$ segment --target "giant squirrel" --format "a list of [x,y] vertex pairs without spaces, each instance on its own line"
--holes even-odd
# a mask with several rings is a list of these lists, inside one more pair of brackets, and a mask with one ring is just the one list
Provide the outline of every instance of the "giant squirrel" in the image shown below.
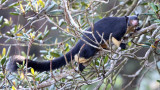
[[[100,20],[95,23],[93,27],[94,30],[92,30],[92,28],[87,29],[88,32],[92,32],[93,34],[88,33],[84,33],[84,36],[82,36],[83,39],[93,45],[98,46],[99,46],[98,44],[94,43],[95,39],[95,37],[99,44],[100,43],[103,48],[106,48],[104,41],[100,40],[102,39],[98,34],[98,32],[101,36],[103,33],[103,39],[107,41],[108,41],[111,34],[112,34],[112,41],[117,47],[121,47],[121,49],[125,49],[126,47],[126,45],[125,44],[121,42],[125,34],[132,32],[133,32],[137,29],[134,29],[138,26],[139,22],[138,16],[134,15],[135,16],[112,17],[107,17]],[[72,59],[78,62],[79,64],[79,70],[82,71],[86,67],[82,64],[87,62],[100,50],[89,45],[82,40],[79,40],[73,48],[67,53],[65,55],[52,60],[52,70],[57,69],[63,66],[64,65],[66,65],[66,59],[69,63],[71,60]],[[44,61],[40,62],[38,61],[28,60],[28,67],[32,67],[36,71],[42,72],[43,71],[49,71],[50,69],[50,61]],[[9,63],[8,61],[7,69],[9,69],[9,71],[13,72],[17,71],[18,68],[17,63],[22,64],[23,61],[26,60],[23,56],[15,55],[11,57]],[[94,38],[93,36],[94,34]]]

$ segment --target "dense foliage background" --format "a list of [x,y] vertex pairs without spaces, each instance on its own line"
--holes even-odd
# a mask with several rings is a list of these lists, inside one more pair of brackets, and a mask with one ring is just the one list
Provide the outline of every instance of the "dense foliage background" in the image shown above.
[[[160,88],[160,19],[160,0],[0,0],[0,52],[2,52],[0,55],[0,89],[14,89],[12,90],[21,89],[64,89],[101,90],[122,90],[120,89],[129,90],[159,90]],[[83,72],[75,72],[77,65],[74,61],[63,67],[59,69],[53,71],[40,73],[35,71],[31,67],[31,72],[25,73],[26,65],[18,65],[21,71],[14,73],[6,70],[6,66],[10,56],[17,55],[21,55],[29,59],[34,60],[51,60],[58,57],[63,55],[70,50],[81,37],[85,30],[91,26],[97,21],[105,17],[112,16],[120,17],[121,16],[135,15],[139,13],[140,24],[141,30],[135,33],[129,38],[125,40],[128,45],[126,50],[120,50],[115,47],[110,45],[111,48],[108,51],[103,49],[94,56],[92,60],[88,65]]]

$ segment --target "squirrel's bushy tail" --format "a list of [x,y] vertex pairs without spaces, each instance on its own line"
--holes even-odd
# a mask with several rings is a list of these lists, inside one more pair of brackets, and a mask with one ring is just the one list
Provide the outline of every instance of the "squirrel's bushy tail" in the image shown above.
[[[75,49],[74,47],[73,49],[63,56],[60,57],[52,60],[52,70],[59,68],[65,65],[66,65],[66,59],[68,63],[69,61],[70,63],[71,59],[74,59],[75,54],[77,54],[79,50],[77,50],[78,48]],[[49,71],[50,69],[50,63],[49,59],[48,61],[40,61],[42,62],[38,61],[28,60],[28,67],[32,67],[35,71],[43,72],[41,71]],[[15,56],[11,56],[9,62],[7,64],[7,70],[11,71],[12,72],[18,71],[17,70],[18,68],[17,63],[22,64],[24,60],[26,60],[23,56],[17,55],[13,55]]]

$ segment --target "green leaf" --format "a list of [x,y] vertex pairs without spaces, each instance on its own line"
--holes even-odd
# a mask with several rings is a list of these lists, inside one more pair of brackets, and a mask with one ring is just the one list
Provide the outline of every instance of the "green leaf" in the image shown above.
[[129,48],[132,44],[131,40],[129,43],[128,41],[128,43]]
[[145,2],[140,5],[148,5],[148,2]]
[[46,10],[46,12],[48,12],[52,10],[54,8],[55,4],[56,3],[53,3],[49,6],[48,7]]
[[10,52],[11,48],[11,44],[8,48],[7,52],[6,57],[9,57]]
[[129,0],[127,4],[130,6],[133,2],[132,0]]
[[10,12],[10,15],[21,15],[17,12]]
[[18,28],[17,24],[16,26],[15,24],[14,28],[17,33]]
[[4,18],[4,25],[9,25],[10,24],[8,19]]
[[6,57],[4,56],[1,61],[1,65],[3,65],[5,62],[6,61]]
[[34,79],[37,81],[40,81],[40,77]]
[[39,33],[36,38],[36,39],[41,40],[42,40],[42,33]]
[[11,34],[8,30],[6,33],[7,36],[12,36],[14,34]]
[[5,43],[9,42],[11,39],[9,37],[6,41],[5,39]]
[[6,48],[3,48],[2,55],[2,57],[6,55]]
[[59,22],[59,26],[61,26],[65,23],[64,19],[60,19]]
[[87,7],[88,7],[88,4],[84,3],[86,2],[81,2],[81,5]]
[[146,42],[143,44],[150,46],[151,44],[152,43]]
[[23,33],[23,34],[25,38],[29,38],[29,36],[25,33]]
[[50,52],[51,55],[55,57],[60,57],[60,55],[58,53]]
[[96,62],[95,60],[95,63],[98,67],[100,64],[100,58],[98,58]]
[[159,9],[157,7],[154,3],[150,3],[150,5],[154,11],[155,12]]
[[48,35],[50,31],[48,30],[44,33],[44,37],[46,37]]
[[23,51],[21,53],[22,56],[27,57],[26,53]]
[[147,45],[146,45],[142,45],[142,47],[151,47]]
[[64,51],[68,52],[69,50],[69,44],[67,42],[65,45],[66,47]]
[[52,60],[53,58],[50,54],[48,55],[46,55],[46,57],[48,60]]
[[34,69],[32,67],[31,70],[32,75],[34,75]]
[[81,3],[73,3],[72,6],[73,9],[77,9],[80,8],[79,4]]
[[0,4],[2,4],[7,0],[0,0]]
[[45,54],[49,53],[48,52],[47,50],[40,50],[40,53]]
[[56,38],[54,43],[57,43],[58,42],[58,38]]
[[57,30],[59,28],[55,27],[51,27],[51,30]]
[[158,20],[154,20],[155,23],[160,23],[160,20],[156,19]]
[[156,81],[160,83],[160,80],[158,80]]
[[5,78],[5,77],[3,73],[0,73],[0,78]]
[[45,5],[44,1],[40,0],[38,1],[43,8]]
[[3,16],[1,16],[0,18],[0,22],[1,24],[3,20]]
[[62,15],[63,14],[63,10],[59,9],[57,9],[50,11],[49,14],[52,15]]
[[108,56],[106,56],[104,60],[104,63],[107,63],[108,59]]
[[29,29],[26,33],[28,34],[32,32],[33,30],[34,29]]
[[25,12],[24,7],[20,2],[20,8],[22,13],[24,14]]
[[69,47],[68,45],[65,49],[66,53],[67,52],[69,51]]
[[12,8],[19,5],[19,2],[15,2],[11,4],[10,3],[9,8]]
[[12,90],[16,90],[17,89],[13,86],[12,85]]
[[[49,6],[50,2],[50,0],[46,0],[48,1],[45,1],[45,6]],[[54,1],[52,0],[51,4],[53,4]]]
[[42,38],[45,38],[49,33],[48,26],[46,26],[45,29],[44,33],[44,37]]
[[15,28],[13,28],[9,31],[12,33],[15,33]]
[[141,15],[155,15],[155,14],[151,12],[149,13],[144,13]]

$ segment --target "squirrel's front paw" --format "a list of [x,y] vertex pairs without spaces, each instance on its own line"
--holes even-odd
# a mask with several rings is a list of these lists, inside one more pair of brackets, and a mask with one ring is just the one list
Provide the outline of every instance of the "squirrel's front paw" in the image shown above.
[[126,44],[122,43],[120,45],[121,49],[126,49]]

